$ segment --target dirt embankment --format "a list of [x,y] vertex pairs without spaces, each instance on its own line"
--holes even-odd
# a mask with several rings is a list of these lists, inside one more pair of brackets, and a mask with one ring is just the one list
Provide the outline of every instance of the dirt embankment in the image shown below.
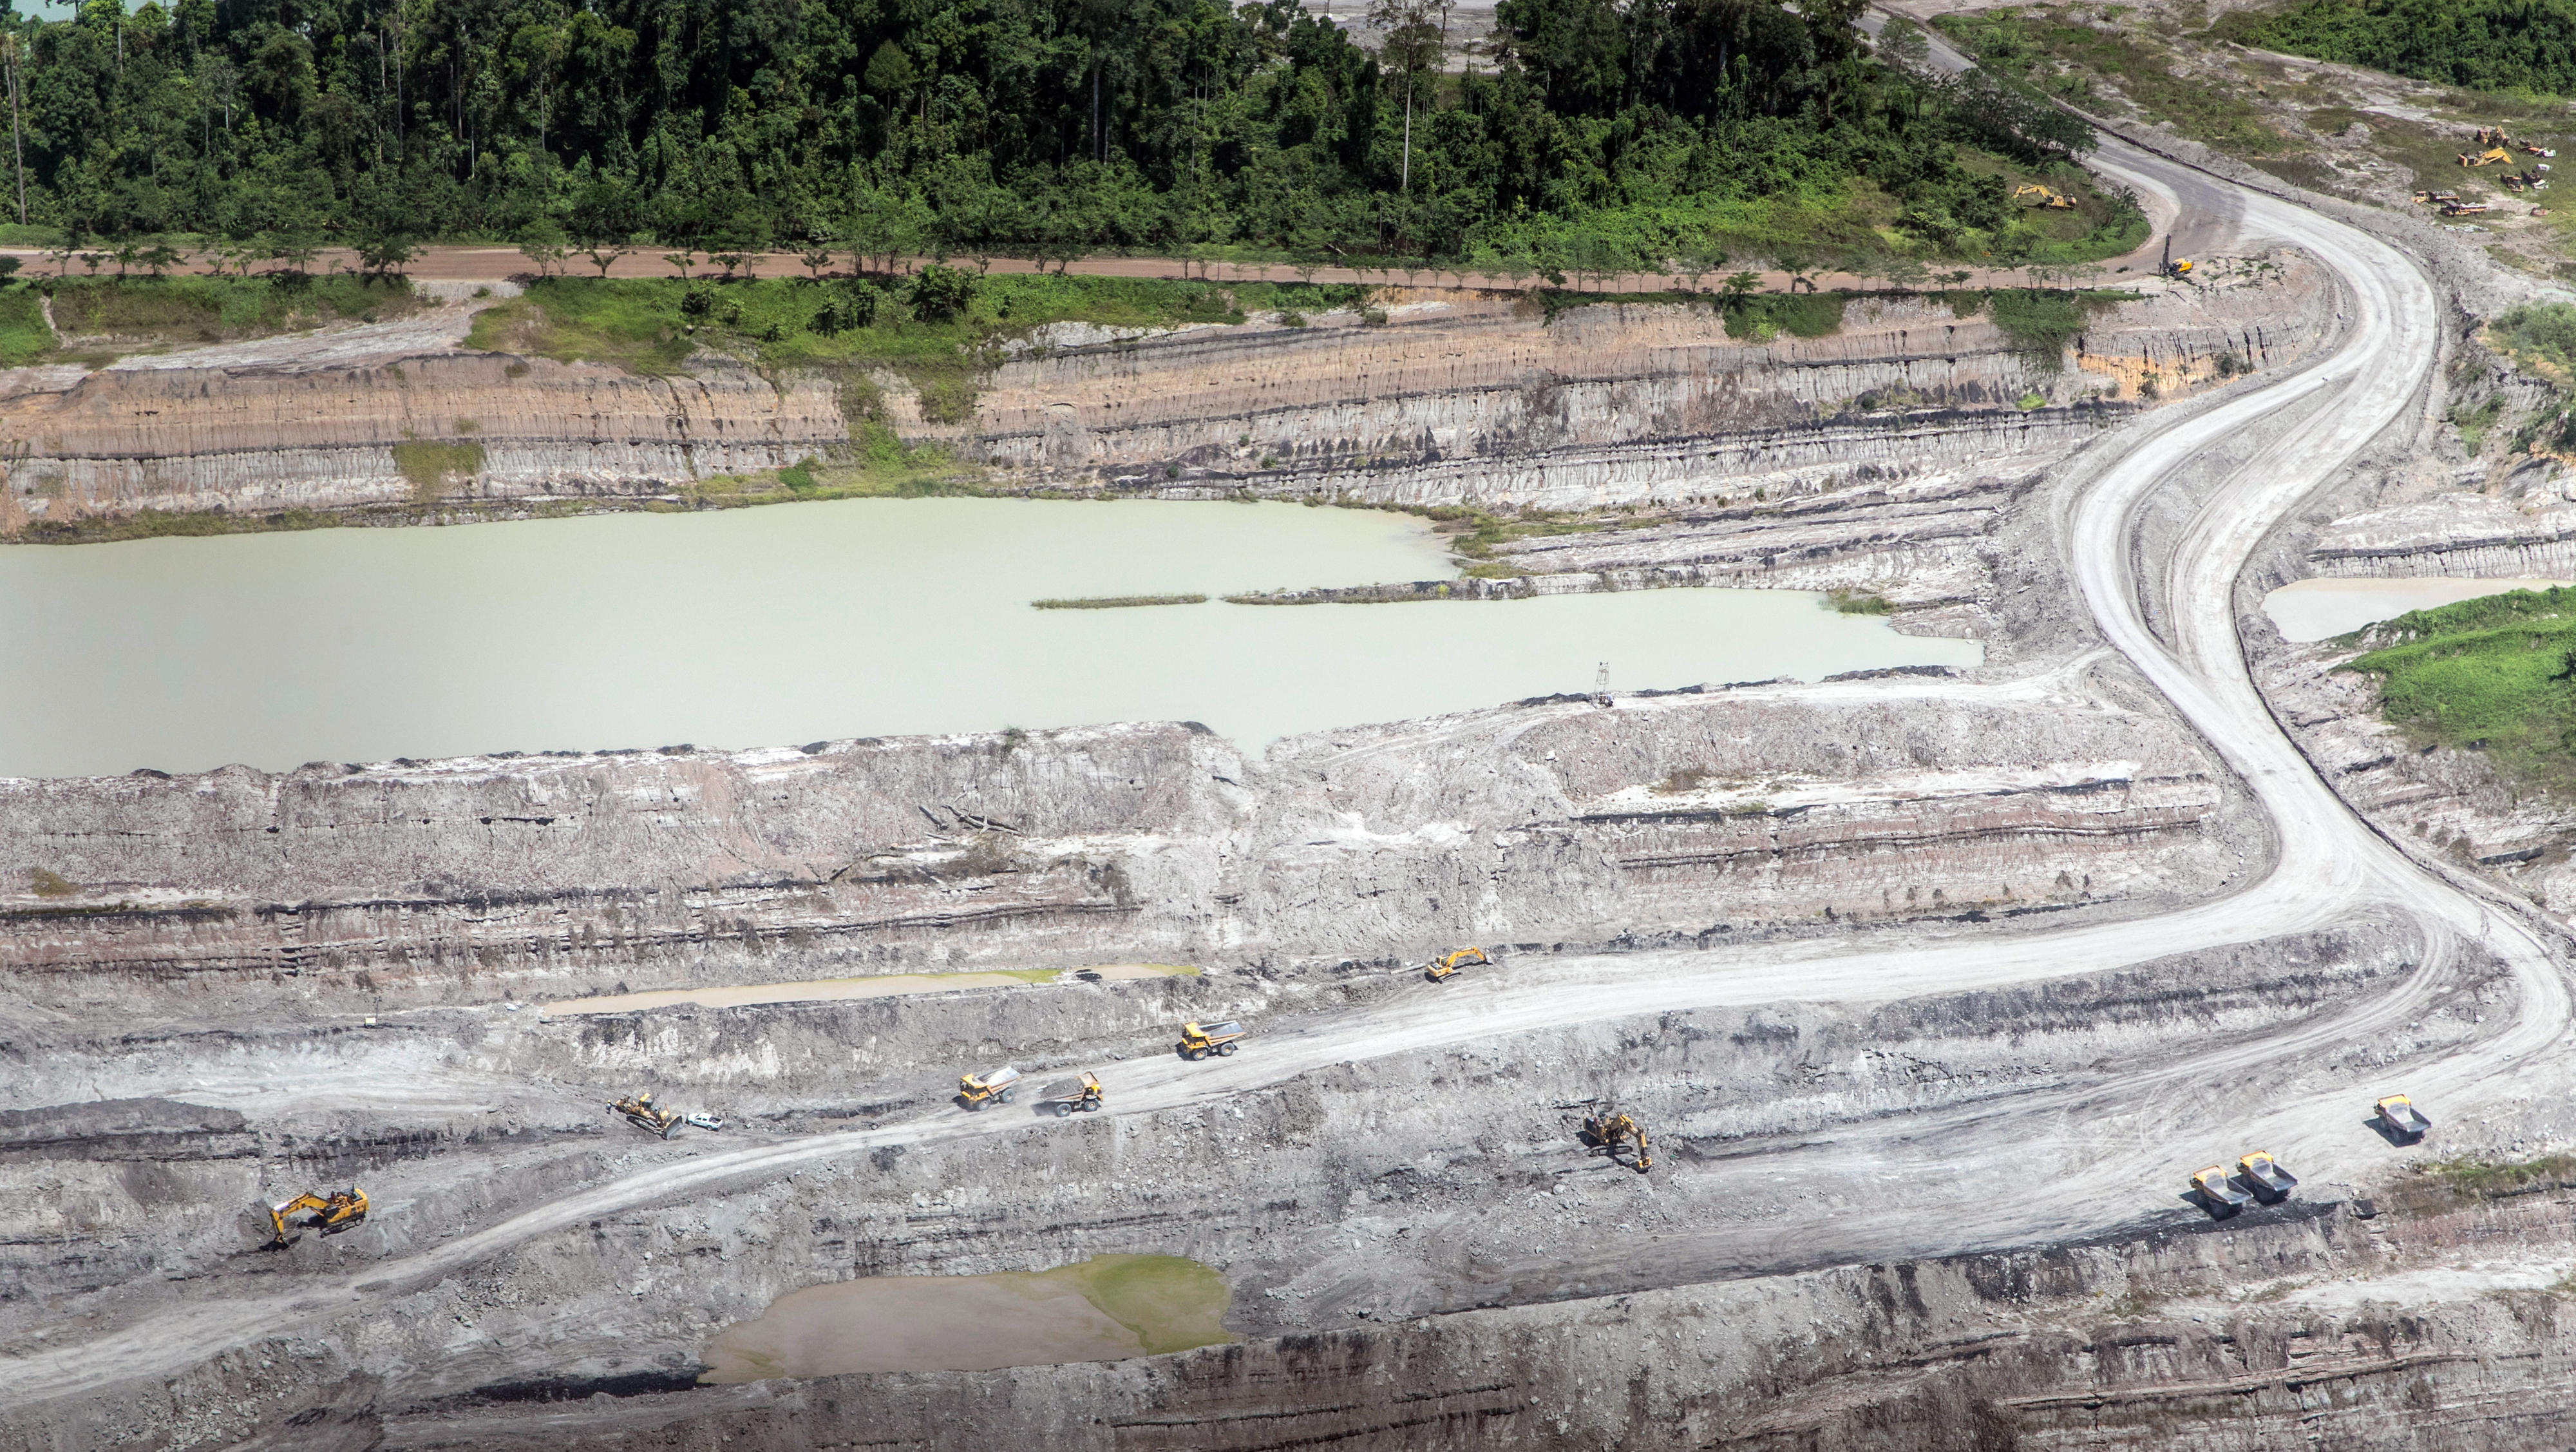
[[[1829,495],[1860,508],[1874,480],[1974,479],[2067,451],[2155,386],[2167,398],[2216,376],[2217,360],[2268,369],[2300,357],[2322,324],[2320,287],[2296,263],[2219,275],[2099,313],[2055,365],[2000,331],[1986,312],[1961,317],[1939,298],[1856,299],[1835,336],[1737,341],[1707,305],[1598,305],[1557,312],[1497,296],[1395,305],[1385,326],[1200,328],[1120,342],[1029,350],[985,376],[971,424],[926,424],[902,379],[881,377],[888,414],[907,437],[939,440],[988,470],[991,487],[1127,491],[1189,498],[1244,493],[1365,503],[1585,510],[1708,504],[1742,507]],[[852,426],[833,380],[705,357],[669,378],[463,349],[466,303],[397,323],[127,360],[94,373],[64,366],[0,374],[0,535],[151,510],[259,516],[299,509],[401,519],[562,509],[669,495],[714,475],[761,472],[848,447]]]
[[1547,703],[1292,739],[1258,763],[1192,726],[1125,726],[997,736],[844,741],[765,751],[557,755],[0,783],[0,964],[58,1005],[149,997],[173,1009],[245,992],[286,1005],[355,982],[390,1006],[952,966],[1050,966],[1122,960],[1312,963],[1395,960],[1469,940],[1561,945],[1711,940],[1785,924],[2025,912],[2196,894],[2238,870],[2218,822],[2224,787],[2197,745],[2161,719],[2116,704],[2077,676],[1993,685],[1938,676]]
[[1004,366],[983,398],[971,445],[986,458],[1043,479],[1108,479],[1125,487],[1189,493],[1218,489],[1377,503],[1569,510],[1727,502],[1818,493],[1862,465],[1901,477],[1993,467],[1995,459],[2059,454],[2140,401],[2141,383],[2168,398],[2217,376],[2221,356],[2261,369],[2299,358],[2328,323],[2323,289],[2306,266],[2254,263],[2188,288],[2143,280],[2148,297],[2095,315],[2063,366],[1997,327],[1990,309],[1963,316],[1940,297],[1855,298],[1832,336],[1735,339],[1712,307],[1592,305],[1549,315],[1532,303],[1425,304],[1388,326],[1237,333],[1209,328],[1159,340],[1064,350]]
[[[2003,1110],[2073,1086],[2067,1103],[2205,1100],[2237,1086],[2157,1078],[2176,1057],[2263,1040],[2369,1006],[2411,968],[2413,941],[2375,921],[2352,930],[1990,992],[1890,1003],[1698,1011],[1527,1034],[1311,1074],[1222,1103],[847,1156],[798,1173],[605,1214],[379,1298],[343,1322],[284,1319],[276,1336],[143,1390],[53,1402],[0,1419],[0,1446],[223,1445],[264,1432],[413,1447],[833,1444],[1256,1448],[1309,1437],[1360,1447],[1530,1445],[2063,1446],[2110,1427],[2165,1436],[2177,1387],[2289,1419],[2321,1379],[2356,1392],[2345,1413],[2478,1405],[2549,1377],[2547,1336],[2474,1272],[2457,1292],[2405,1290],[2406,1316],[2367,1307],[2368,1280],[2556,1253],[2564,1207],[2360,1222],[2345,1210],[2260,1212],[2222,1236],[2162,1204],[2172,1229],[2031,1255],[1940,1256],[1824,1271],[1854,1171],[1924,1135],[1972,1160],[2009,1138],[2038,1181],[2079,1168],[2083,1145]],[[1448,1003],[1479,988],[1383,974],[1289,984],[1232,974],[1217,979],[559,1021],[442,1009],[329,1036],[274,1020],[237,1035],[103,1036],[55,1065],[112,1091],[186,1075],[220,1098],[226,1063],[297,1062],[297,1083],[266,1072],[239,1113],[145,1099],[0,1120],[6,1271],[0,1344],[26,1351],[35,1332],[89,1335],[166,1312],[171,1288],[216,1300],[349,1277],[581,1185],[768,1136],[928,1112],[946,1072],[1007,1042],[1027,1066],[1163,1052],[1174,1015],[1252,1012],[1275,1037],[1353,1007]],[[1227,1267],[1241,1344],[1154,1362],[691,1388],[709,1339],[789,1291],[854,1275],[1035,1270],[1145,1243]],[[247,1250],[244,1208],[261,1196],[362,1179],[380,1210],[363,1228],[268,1255]],[[726,1142],[649,1140],[604,1119],[597,1102],[638,1082],[734,1117]],[[1626,1106],[1656,1125],[1662,1163],[1644,1178],[1583,1152],[1572,1126],[1596,1104]],[[1869,1177],[1883,1214],[1994,1191],[1938,1167]],[[2409,1025],[2419,1044],[2473,1038],[2481,998],[2472,982]],[[2257,1050],[2243,1075],[2269,1087],[2310,1071]],[[2026,1440],[1977,1444],[1961,1431],[1986,1425]]]
[[129,360],[94,372],[61,367],[0,372],[0,537],[40,524],[128,516],[143,510],[261,516],[296,510],[343,513],[394,507],[425,518],[448,506],[653,497],[715,474],[773,469],[847,443],[850,429],[828,379],[770,377],[715,359],[668,378],[640,377],[611,367],[463,350],[466,307],[449,306],[418,320]]

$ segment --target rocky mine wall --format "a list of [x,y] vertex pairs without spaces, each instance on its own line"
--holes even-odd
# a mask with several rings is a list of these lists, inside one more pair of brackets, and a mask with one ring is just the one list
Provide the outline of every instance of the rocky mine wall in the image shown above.
[[2307,568],[2315,575],[2349,577],[2576,578],[2576,508],[2567,498],[2576,481],[2551,461],[2536,461],[2514,471],[2508,492],[2452,492],[2338,519],[2319,530],[2307,556]]
[[[1938,298],[1861,298],[1833,337],[1735,340],[1707,305],[1596,305],[1548,313],[1534,304],[1469,298],[1400,307],[1387,326],[1206,327],[1106,344],[1029,350],[988,374],[971,423],[927,423],[904,380],[882,376],[886,411],[906,436],[939,440],[993,469],[997,486],[1103,488],[1165,494],[1250,493],[1386,504],[1579,509],[1765,498],[1813,491],[1865,465],[1902,477],[2061,454],[2131,408],[2150,373],[2180,388],[2222,355],[2273,368],[2302,356],[2325,325],[2323,288],[2297,263],[2131,301],[2097,317],[2068,367],[2028,357],[1983,314],[1957,318]],[[835,381],[807,373],[770,374],[707,354],[670,377],[461,348],[463,309],[455,317],[139,359],[96,371],[60,367],[0,373],[0,533],[145,510],[260,513],[386,509],[402,515],[664,495],[712,476],[774,469],[848,446],[851,424]]]
[[872,1447],[926,1449],[1019,1442],[1118,1452],[1251,1452],[1318,1445],[1381,1452],[1528,1446],[1884,1452],[2150,1452],[2182,1443],[2241,1452],[2284,1445],[2503,1452],[2561,1444],[2576,1427],[2576,1360],[2561,1329],[2563,1304],[2543,1289],[2417,1295],[2405,1306],[2368,1300],[2371,1275],[2398,1275],[2466,1241],[2494,1255],[2547,1257],[2571,1231],[2566,1204],[2546,1199],[2361,1219],[2348,1210],[2225,1233],[2171,1233],[2083,1248],[1882,1263],[1765,1279],[1452,1314],[1201,1351],[1166,1361],[1005,1372],[859,1377],[595,1399],[574,1411],[460,1400],[394,1413],[352,1404],[313,1419],[403,1449]]
[[[2010,990],[1902,1002],[1660,1014],[1310,1074],[1221,1104],[826,1160],[787,1178],[599,1216],[422,1283],[388,1287],[364,1319],[320,1323],[283,1309],[275,1336],[143,1391],[51,1403],[0,1421],[0,1445],[513,1446],[1391,1448],[1493,1445],[1965,1448],[2165,1445],[2181,1428],[2250,1450],[2295,1425],[2368,1433],[2448,1414],[2504,1415],[2497,1448],[2565,1416],[2565,1349],[2537,1296],[2411,1293],[2405,1314],[2368,1305],[2371,1278],[2556,1254],[2569,1230],[2564,1204],[2324,1206],[2256,1216],[2215,1233],[2189,1208],[2157,1204],[2107,1243],[2025,1253],[1940,1255],[1800,1274],[1802,1218],[1841,1206],[1844,1177],[1801,1178],[1789,1137],[1863,1136],[1888,1112],[2010,1104],[2087,1064],[2106,1096],[2184,1056],[2342,1012],[2385,992],[2413,953],[2385,924]],[[437,1010],[371,1047],[353,1033],[315,1044],[315,1080],[392,1079],[366,1140],[291,1102],[244,1115],[149,1098],[0,1117],[2,1324],[14,1337],[142,1295],[325,1280],[492,1223],[532,1200],[694,1151],[600,1125],[598,1094],[637,1082],[733,1113],[744,1135],[817,1125],[794,1111],[854,1090],[853,1119],[919,1111],[957,1059],[1016,1037],[1037,1056],[1145,1049],[1172,1012],[1221,1005],[1293,1036],[1301,1014],[1466,994],[1390,973],[1305,985],[1244,976],[546,1022]],[[1227,1266],[1240,1344],[1142,1362],[691,1387],[707,1337],[788,1290],[854,1275],[1028,1270],[1146,1243]],[[238,1205],[319,1178],[364,1180],[383,1210],[357,1231],[267,1255],[244,1251]],[[181,1072],[220,1077],[202,1045],[99,1043],[60,1067],[115,1090]],[[1571,1124],[1606,1100],[1656,1123],[1664,1164],[1643,1179],[1582,1154]],[[2474,1001],[2440,1005],[2420,1026],[2442,1037],[2473,1034]],[[441,1067],[507,1099],[441,1106]],[[1956,1195],[1962,1187],[1881,1178],[1880,1196]],[[251,1053],[286,1051],[299,1031],[271,1023]],[[2044,1140],[2030,1145],[2037,1180],[2056,1167]],[[1989,1112],[1987,1134],[2027,1134]]]
[[1589,306],[1556,312],[1491,301],[1428,309],[1388,327],[1192,331],[1164,338],[1067,349],[1005,365],[983,398],[971,446],[994,463],[1037,476],[1099,477],[1128,486],[1190,493],[1221,484],[1265,494],[1403,504],[1574,509],[1746,498],[1869,463],[1910,473],[2067,450],[2137,400],[2136,380],[2158,372],[2176,389],[2223,354],[2263,369],[2294,362],[2331,326],[2327,289],[2297,260],[2232,273],[2223,285],[2155,291],[2098,317],[2077,346],[2080,370],[2034,361],[1983,313],[1961,318],[1937,296],[1856,299],[1835,336],[1734,340],[1715,309],[1671,304]]
[[1049,966],[1124,960],[1316,963],[1399,960],[1459,942],[1703,941],[1772,924],[2027,910],[2197,893],[2236,870],[2217,823],[2224,788],[2194,743],[2165,722],[2092,700],[1932,677],[1812,687],[1786,685],[1590,702],[1551,701],[1289,741],[1257,763],[1193,726],[1122,726],[996,736],[845,741],[766,751],[544,756],[0,783],[0,971],[47,1002],[195,1004],[244,992],[287,1005],[348,979],[398,1005],[960,965]]
[[640,377],[606,366],[482,352],[398,352],[349,364],[276,362],[231,365],[119,367],[58,378],[59,369],[0,374],[0,536],[40,523],[125,515],[146,509],[261,514],[293,509],[343,511],[373,506],[659,494],[710,475],[777,468],[848,443],[849,429],[830,381],[807,376],[775,379],[713,359],[670,377]]
[[2476,751],[2417,746],[2381,718],[2379,689],[2372,677],[2336,669],[2360,652],[2325,642],[2302,645],[2280,642],[2270,631],[2254,657],[2256,680],[2304,751],[2347,803],[2402,841],[2452,869],[2475,874],[2563,919],[2576,915],[2576,810],[2551,794],[2515,786]]

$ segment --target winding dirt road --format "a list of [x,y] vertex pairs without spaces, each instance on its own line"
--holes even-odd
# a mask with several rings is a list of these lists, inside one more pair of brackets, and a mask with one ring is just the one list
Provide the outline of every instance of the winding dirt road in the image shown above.
[[[1914,929],[1858,951],[1848,942],[1560,960],[1439,990],[1423,988],[1220,1062],[1130,1061],[1101,1070],[1114,1114],[1145,1114],[1232,1097],[1346,1060],[1414,1053],[1567,1024],[1728,1005],[1891,999],[2031,982],[2337,926],[2365,913],[2401,914],[2420,925],[2419,967],[2373,1001],[2199,1059],[1994,1104],[1908,1116],[1693,1173],[1826,1178],[1899,1169],[1936,1180],[1984,1172],[1960,1141],[2055,1157],[2063,1175],[2047,1198],[1954,1194],[1821,1214],[1743,1237],[1730,1254],[1746,1265],[1936,1252],[2094,1233],[2164,1212],[2187,1170],[2217,1156],[2214,1133],[2288,1145],[2332,1135],[2355,1166],[2375,1152],[2350,1132],[2370,1087],[2323,1069],[2140,1114],[2138,1101],[2177,1084],[2380,1033],[2418,1010],[2441,976],[2472,955],[2501,961],[2516,990],[2511,1019],[2463,1049],[2409,1068],[2411,1088],[2456,1115],[2513,1094],[2516,1069],[2567,1036],[2572,1008],[2551,935],[2520,911],[2409,855],[2344,806],[2275,723],[2250,681],[2236,632],[2233,584],[2267,533],[2421,403],[2437,349],[2434,291],[2410,259],[2357,229],[2119,143],[2106,143],[2097,165],[2175,210],[2232,217],[2241,235],[2303,247],[2342,280],[2345,334],[2338,348],[2304,367],[2150,415],[2079,459],[2058,525],[2065,560],[2104,639],[2210,741],[2259,804],[2279,847],[2269,873],[2234,895],[2156,918],[2049,932],[1993,925]],[[514,1246],[603,1215],[860,1156],[880,1147],[1032,1131],[1027,1116],[941,1113],[900,1124],[692,1155],[592,1187],[343,1280],[195,1302],[98,1339],[13,1360],[0,1406],[22,1406],[170,1373],[256,1339],[327,1325]],[[2176,543],[2161,555],[2142,538],[2141,512],[2166,489],[2206,498]]]

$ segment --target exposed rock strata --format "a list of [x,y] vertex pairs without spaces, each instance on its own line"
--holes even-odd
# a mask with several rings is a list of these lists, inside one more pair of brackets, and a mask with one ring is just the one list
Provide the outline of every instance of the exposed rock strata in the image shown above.
[[[257,514],[293,509],[343,511],[383,505],[654,495],[713,474],[777,468],[848,442],[848,428],[830,382],[806,376],[773,380],[740,366],[710,360],[687,374],[651,379],[596,365],[451,351],[389,353],[355,360],[260,362],[202,367],[118,366],[68,379],[27,369],[0,386],[0,534],[40,521],[120,516],[146,509]],[[453,451],[405,461],[403,445],[453,445]]]
[[[2555,487],[2520,492],[2519,497],[2455,492],[2341,518],[2319,531],[2307,557],[2314,574],[2330,576],[2429,576],[2479,578],[2576,578],[2576,511]],[[2531,471],[2556,483],[2557,471],[2544,464]]]
[[[908,435],[939,438],[1000,470],[1000,482],[1191,495],[1233,491],[1378,503],[1579,509],[1752,499],[1812,492],[1866,464],[1900,480],[1942,470],[1968,477],[2065,451],[2138,402],[2135,378],[2226,355],[2271,368],[2300,357],[2321,325],[2319,290],[2296,264],[2120,305],[2082,339],[2076,370],[2031,361],[1983,315],[1958,318],[1936,299],[1860,299],[1836,337],[1736,341],[1707,307],[1631,305],[1572,308],[1550,319],[1537,307],[1473,300],[1410,307],[1388,327],[1198,328],[1139,339],[1031,350],[992,373],[969,426],[926,424],[902,380],[886,377],[888,413]],[[149,510],[243,512],[556,503],[663,495],[712,475],[773,469],[847,445],[850,430],[834,383],[808,374],[769,375],[708,355],[671,378],[636,377],[610,367],[461,351],[463,306],[418,321],[128,361],[94,373],[60,367],[0,373],[0,531]],[[480,452],[399,459],[404,444],[451,444]]]
[[[2198,747],[2168,724],[2071,692],[1925,678],[1908,683],[1790,686],[1517,707],[1290,740],[1256,763],[1195,728],[1144,725],[996,736],[822,743],[802,751],[525,757],[0,784],[0,963],[61,1002],[116,998],[149,981],[163,993],[305,993],[360,973],[391,1003],[452,997],[463,970],[513,994],[584,992],[609,973],[642,988],[746,973],[774,952],[834,973],[941,964],[1051,965],[1148,954],[1178,960],[1377,958],[1474,938],[1554,942],[1718,933],[1766,923],[2005,910],[2197,891],[2224,878],[2230,853],[2210,835],[2222,790]],[[80,887],[73,896],[38,897],[28,885],[39,868]]]
[[2308,757],[2348,803],[2396,836],[2458,868],[2475,871],[2562,918],[2576,916],[2576,807],[2545,793],[2517,788],[2475,751],[2417,746],[2381,717],[2379,688],[2373,677],[2335,669],[2361,652],[2326,642],[2298,645],[2267,641],[2254,663],[2258,683]]
[[[1405,504],[1576,509],[1750,498],[1867,463],[1905,475],[2069,449],[2137,395],[2116,379],[2033,364],[1983,313],[1960,319],[1936,298],[1857,299],[1836,336],[1759,343],[1729,338],[1717,313],[1672,305],[1579,307],[1548,318],[1533,309],[1473,305],[1379,329],[1233,334],[1204,329],[1157,343],[1076,349],[1004,366],[984,401],[974,446],[996,462],[1028,471],[1112,475],[1152,463],[1189,466],[1183,489],[1226,478],[1261,493]],[[2263,368],[2295,361],[2328,323],[2313,276],[2296,263],[2234,277],[2224,286],[2155,292],[2100,319],[2078,348],[2082,361],[2132,360],[2140,373],[2230,354]],[[1168,489],[1148,470],[1119,482]],[[2067,406],[2097,396],[2123,401],[2089,408]]]

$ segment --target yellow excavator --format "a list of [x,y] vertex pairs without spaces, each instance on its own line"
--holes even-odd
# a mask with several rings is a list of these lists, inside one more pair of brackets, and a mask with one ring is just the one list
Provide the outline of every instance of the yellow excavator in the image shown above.
[[1642,1175],[1650,1170],[1652,1159],[1648,1135],[1642,1126],[1626,1113],[1612,1113],[1586,1118],[1580,1137],[1597,1153],[1606,1154],[1617,1163],[1624,1153],[1633,1152],[1633,1169]]
[[2515,155],[2501,146],[2496,146],[2477,153],[2459,153],[2459,164],[2465,169],[2473,169],[2495,164],[2512,164]]
[[2160,268],[2161,275],[2168,278],[2185,279],[2192,275],[2194,264],[2189,258],[2173,258],[2171,251],[2171,237],[2168,233],[2163,246],[2163,258]]
[[1489,965],[1491,960],[1481,947],[1471,947],[1457,949],[1442,957],[1435,959],[1426,966],[1426,977],[1433,982],[1444,981],[1464,967]]
[[363,1190],[354,1186],[334,1191],[327,1196],[309,1191],[287,1201],[267,1207],[272,1227],[271,1247],[281,1247],[289,1243],[291,1218],[310,1211],[312,1216],[305,1223],[320,1230],[325,1235],[337,1233],[364,1221],[370,1205]]
[[684,1120],[679,1112],[658,1110],[654,1107],[652,1092],[646,1091],[634,1097],[617,1101],[608,1106],[609,1111],[620,1115],[639,1128],[667,1140]]
[[2034,183],[2022,185],[2014,189],[2013,198],[2015,202],[2053,210],[2075,210],[2078,206],[2072,199],[2046,186]]

